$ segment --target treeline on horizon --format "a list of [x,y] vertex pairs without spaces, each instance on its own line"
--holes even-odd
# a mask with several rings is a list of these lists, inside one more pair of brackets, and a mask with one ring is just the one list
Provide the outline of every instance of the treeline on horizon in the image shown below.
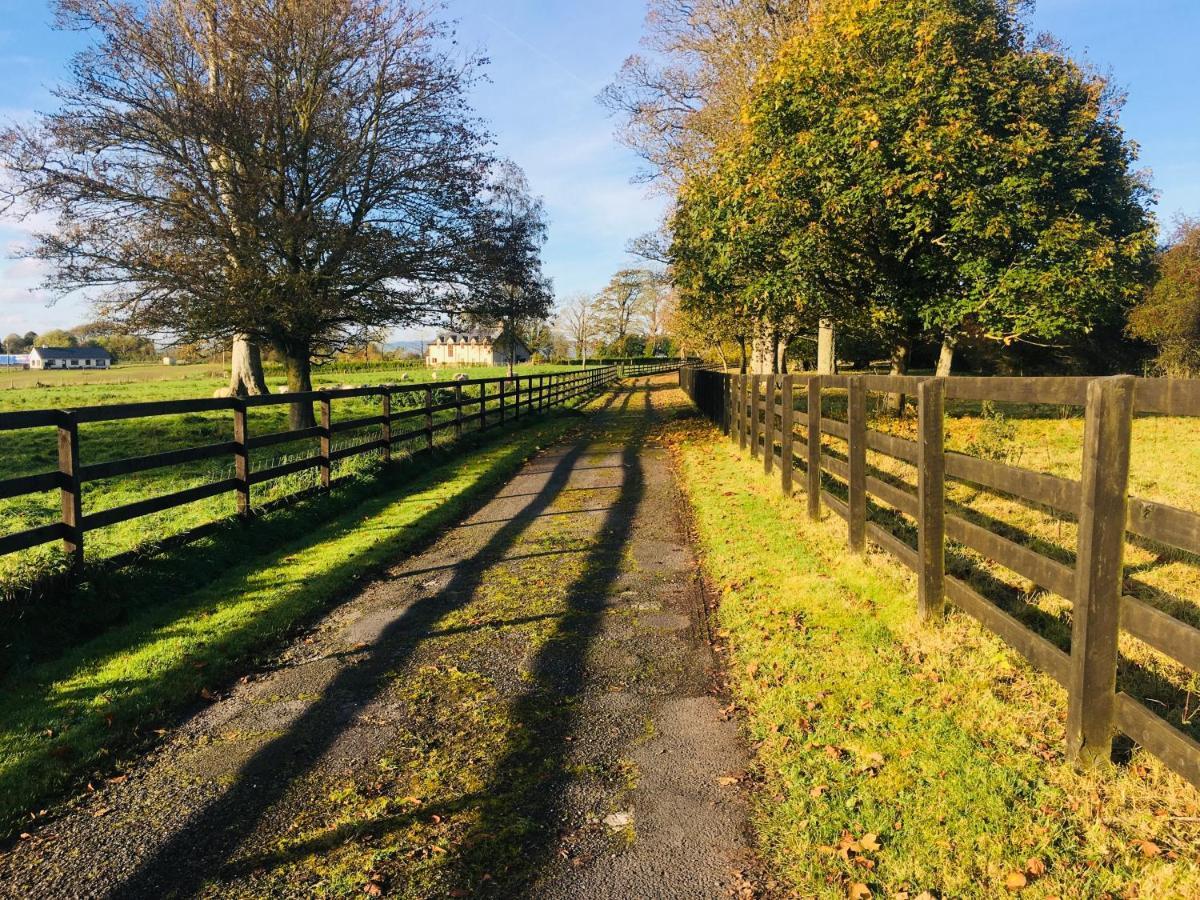
[[836,333],[838,358],[860,366],[883,360],[898,375],[913,367],[1011,373],[1155,371],[1186,375],[1200,371],[1200,227],[1182,220],[1161,247],[1153,193],[1118,119],[1124,98],[1101,75],[1071,59],[1051,37],[1027,34],[1023,5],[1000,0],[787,0],[771,5],[652,0],[644,42],[650,52],[631,56],[601,100],[625,118],[623,138],[648,163],[646,175],[671,191],[675,201],[660,233],[647,239],[667,262],[678,294],[680,333],[743,370],[755,351],[771,370],[817,363],[817,332]]

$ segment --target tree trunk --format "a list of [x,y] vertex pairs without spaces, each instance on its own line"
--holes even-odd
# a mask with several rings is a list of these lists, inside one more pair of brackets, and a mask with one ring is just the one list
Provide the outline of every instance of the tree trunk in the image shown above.
[[724,372],[729,370],[728,360],[721,341],[716,342],[716,348],[721,360],[722,366],[722,371]]
[[958,336],[952,333],[948,333],[944,336],[935,373],[937,377],[948,377],[951,373],[954,353],[958,340]]
[[[907,373],[912,340],[907,336],[898,340],[892,350],[890,358],[890,375],[903,375]],[[890,393],[887,397],[887,411],[898,417],[903,415],[906,396],[902,393]]]
[[834,325],[832,319],[823,318],[819,320],[818,339],[817,375],[831,375],[836,373],[836,346]]
[[786,335],[778,340],[777,351],[777,372],[782,375],[788,374],[788,366],[786,353],[791,337]]
[[242,333],[234,336],[231,355],[231,378],[229,388],[231,395],[243,397],[269,394],[269,390],[266,384],[262,364],[260,348]]
[[736,339],[739,346],[740,356],[739,374],[743,375],[747,374],[748,366],[746,339],[745,335],[739,335]]
[[[288,393],[312,392],[311,369],[311,360],[307,348],[289,347],[283,348],[287,377]],[[308,428],[316,425],[312,401],[292,403],[289,408],[289,428],[293,430]]]
[[780,342],[778,332],[774,329],[771,333],[770,344],[769,343],[771,358],[771,374],[778,375],[780,371],[779,364],[779,354]]

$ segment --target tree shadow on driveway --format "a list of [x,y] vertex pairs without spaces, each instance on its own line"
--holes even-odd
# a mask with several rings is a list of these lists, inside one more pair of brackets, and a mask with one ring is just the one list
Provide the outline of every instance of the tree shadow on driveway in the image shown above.
[[[184,825],[150,853],[111,893],[123,897],[189,896],[231,873],[223,867],[295,781],[316,768],[359,711],[370,705],[389,684],[389,678],[412,657],[424,636],[436,631],[447,616],[471,602],[487,569],[487,561],[499,560],[559,496],[588,445],[582,440],[558,457],[541,487],[474,552],[459,564],[443,588],[409,603],[355,658],[340,660],[342,666],[318,697],[280,735],[261,745],[239,769],[231,786],[220,796],[190,816]],[[626,467],[621,496],[604,518],[605,538],[585,563],[586,574],[572,589],[571,615],[557,627],[555,639],[542,650],[534,666],[535,682],[553,676],[563,697],[576,692],[583,677],[581,652],[594,633],[604,585],[618,571],[622,549],[632,526],[632,512],[640,492],[636,448],[627,445],[624,452]],[[539,691],[517,701],[513,716],[533,720],[535,708],[545,700]],[[523,751],[510,754],[503,762],[494,782],[516,781],[512,769],[523,760]],[[561,750],[550,746],[545,757],[551,769],[561,768]],[[628,390],[609,395],[608,405],[623,395],[622,415],[633,394]],[[562,730],[560,723],[547,729],[546,738]]]

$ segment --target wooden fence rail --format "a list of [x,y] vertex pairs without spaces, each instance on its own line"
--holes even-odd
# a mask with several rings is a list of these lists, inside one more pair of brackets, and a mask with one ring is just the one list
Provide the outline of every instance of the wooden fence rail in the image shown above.
[[[1192,670],[1200,672],[1200,630],[1124,591],[1124,549],[1128,533],[1200,556],[1200,513],[1130,496],[1128,486],[1132,418],[1136,412],[1200,417],[1200,380],[1116,377],[1094,378],[925,377],[853,375],[735,375],[695,366],[680,368],[680,383],[696,405],[741,447],[763,456],[767,473],[778,463],[781,490],[792,495],[792,462],[805,466],[809,515],[817,519],[824,504],[847,522],[849,547],[859,552],[867,538],[892,554],[917,575],[919,616],[935,621],[948,601],[972,615],[1068,690],[1067,752],[1081,766],[1110,758],[1115,733],[1122,732],[1200,788],[1200,744],[1116,686],[1119,635],[1123,631]],[[945,402],[949,399],[1079,406],[1085,409],[1082,479],[1075,481],[948,451],[944,447]],[[950,512],[946,503],[946,478],[964,481],[1029,501],[1078,520],[1079,537],[1074,566],[1050,558]],[[946,540],[960,543],[1073,603],[1070,653],[1064,652],[945,569]],[[918,440],[903,439],[866,428],[864,398],[869,392],[906,394],[917,398]],[[867,449],[907,462],[916,468],[916,485],[887,483],[866,473]],[[917,547],[867,517],[870,496],[916,521]],[[845,392],[848,412],[846,422],[822,414],[823,390]],[[793,411],[801,397],[807,397],[805,436],[791,434]],[[847,442],[845,460],[822,449],[821,438],[825,433]],[[823,487],[823,475],[844,486],[844,501]]]
[[[229,492],[237,493],[236,513],[246,519],[252,515],[252,487],[297,472],[318,469],[321,489],[330,488],[332,463],[357,455],[377,452],[386,463],[396,445],[414,441],[427,448],[433,447],[436,433],[450,428],[458,438],[467,425],[478,431],[504,422],[507,418],[547,409],[593,393],[622,376],[620,367],[612,365],[546,374],[419,384],[374,386],[239,398],[196,399],[120,404],[65,410],[42,410],[0,413],[0,432],[42,427],[56,427],[58,439],[58,471],[0,480],[0,500],[58,489],[61,499],[60,521],[0,536],[0,556],[59,540],[76,567],[83,562],[85,532]],[[192,413],[227,411],[232,414],[232,440],[86,465],[80,456],[80,424]],[[184,463],[232,457],[234,476],[95,512],[84,511],[82,486],[97,479],[120,477]],[[257,435],[250,434],[247,411],[254,408],[300,402],[319,403],[319,426]],[[252,450],[313,438],[319,441],[318,453],[254,471],[251,466]],[[334,422],[334,401],[347,398],[378,398],[381,411],[376,415]],[[634,376],[674,371],[679,363],[659,362],[624,366],[625,375]],[[374,436],[334,450],[333,435],[378,428]],[[415,394],[421,397],[419,405],[394,411],[393,398]],[[478,398],[464,396],[467,387],[478,388]],[[444,390],[452,393],[452,399],[434,403]],[[453,416],[439,422],[437,414],[451,411]]]

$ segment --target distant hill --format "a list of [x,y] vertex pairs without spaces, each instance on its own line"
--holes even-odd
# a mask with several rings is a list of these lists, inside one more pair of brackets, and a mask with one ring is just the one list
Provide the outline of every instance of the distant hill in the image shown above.
[[389,351],[402,350],[418,354],[423,354],[425,346],[430,342],[418,340],[399,340],[382,344],[384,350]]

